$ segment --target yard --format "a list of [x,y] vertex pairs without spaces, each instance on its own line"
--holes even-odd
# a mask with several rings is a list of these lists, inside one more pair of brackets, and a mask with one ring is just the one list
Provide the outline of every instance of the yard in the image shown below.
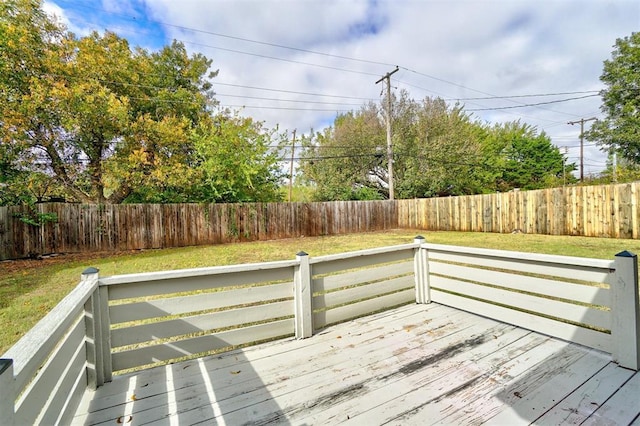
[[0,261],[0,319],[3,326],[0,330],[0,354],[4,352],[77,285],[82,271],[90,265],[100,269],[101,276],[175,269],[292,259],[301,250],[315,256],[375,247],[411,242],[415,236],[421,234],[430,242],[434,243],[486,248],[609,259],[622,250],[640,252],[640,242],[636,240],[622,240],[579,237],[457,232],[426,232],[415,230],[397,230],[351,235],[290,239],[275,241],[228,244],[211,246],[101,254],[78,254],[62,255],[39,260]]
[[[637,259],[627,252],[636,248],[618,244],[625,241],[484,234],[427,234],[428,242],[407,231],[255,244],[238,244],[209,249],[149,253],[107,260],[75,258],[103,268],[101,276],[87,268],[77,286],[35,326],[4,354],[0,367],[0,385],[6,393],[0,412],[11,423],[118,423],[154,421],[150,415],[157,412],[165,422],[228,422],[283,419],[298,424],[347,421],[371,423],[424,424],[424,420],[450,422],[450,406],[465,407],[462,414],[478,415],[472,423],[518,424],[564,418],[571,412],[581,421],[602,421],[630,425],[640,414],[636,396],[640,382],[640,325],[637,304]],[[302,350],[274,370],[266,351],[291,352],[291,345]],[[328,364],[316,365],[318,344],[328,352],[319,358]],[[324,400],[341,404],[332,412],[325,410]],[[61,256],[40,262],[65,264]],[[129,269],[162,271],[125,274]],[[219,265],[201,268],[174,269],[211,264]],[[263,258],[284,260],[257,263]],[[221,367],[216,360],[231,361]]]

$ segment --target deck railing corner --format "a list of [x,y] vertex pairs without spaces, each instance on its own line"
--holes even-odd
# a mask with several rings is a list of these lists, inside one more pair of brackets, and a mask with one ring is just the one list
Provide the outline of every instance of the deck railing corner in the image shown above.
[[85,320],[86,336],[87,358],[87,382],[88,388],[93,390],[112,380],[110,336],[110,328],[108,304],[108,289],[99,285],[99,269],[91,267],[83,271],[81,281],[89,280],[94,283],[95,289],[91,296],[85,303]]
[[426,242],[425,238],[422,236],[416,236],[414,242],[417,246],[414,255],[414,274],[416,297],[416,303],[421,304],[431,303],[429,279],[429,271],[428,250],[421,245]]
[[622,251],[615,256],[615,271],[611,276],[611,308],[613,313],[611,332],[613,345],[612,350],[613,360],[623,367],[635,370],[640,370],[640,314],[637,255],[627,251]]

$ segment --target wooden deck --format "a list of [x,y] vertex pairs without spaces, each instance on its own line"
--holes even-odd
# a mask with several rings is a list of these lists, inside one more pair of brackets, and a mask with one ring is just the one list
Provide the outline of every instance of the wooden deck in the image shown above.
[[118,376],[95,392],[87,391],[74,420],[74,424],[227,424],[279,424],[316,425],[350,423],[360,425],[389,424],[545,424],[640,424],[640,375],[610,362],[610,355],[431,302],[427,305],[411,305],[330,327],[305,340],[285,339],[216,356],[146,370],[134,375]]

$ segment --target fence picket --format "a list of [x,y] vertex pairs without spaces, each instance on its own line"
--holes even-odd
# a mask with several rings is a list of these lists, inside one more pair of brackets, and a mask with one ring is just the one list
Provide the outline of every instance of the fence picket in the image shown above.
[[20,216],[29,214],[29,206],[0,207],[0,260],[22,258],[38,254],[163,248],[245,241],[377,231],[389,229],[421,229],[429,231],[448,230],[503,233],[520,232],[554,235],[574,235],[619,238],[638,238],[638,222],[637,192],[640,182],[626,184],[561,188],[454,197],[387,201],[343,201],[316,203],[179,204],[159,205],[90,205],[55,203],[38,204],[38,213],[56,213],[59,220],[38,227],[21,222]]

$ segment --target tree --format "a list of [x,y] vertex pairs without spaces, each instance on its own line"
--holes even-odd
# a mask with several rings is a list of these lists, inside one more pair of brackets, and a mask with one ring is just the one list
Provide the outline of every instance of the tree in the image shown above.
[[195,159],[191,131],[202,121],[210,120],[208,109],[211,104],[210,83],[204,81],[210,64],[209,60],[199,55],[189,57],[183,45],[175,42],[158,52],[150,53],[142,49],[131,51],[126,40],[108,32],[101,36],[96,33],[78,40],[71,40],[68,47],[70,59],[63,62],[58,75],[66,75],[66,79],[57,81],[55,97],[62,115],[55,132],[55,140],[45,146],[48,159],[55,175],[76,198],[84,202],[117,203],[125,201],[134,191],[159,185],[174,186],[189,182],[192,177],[190,167]]
[[278,135],[276,130],[266,130],[261,122],[225,111],[215,117],[211,128],[203,128],[195,146],[199,164],[197,169],[202,179],[197,185],[198,199],[202,201],[237,202],[256,202],[279,201],[282,195],[279,189],[279,183],[282,173],[279,168],[280,156],[277,151],[286,141],[283,135]]
[[575,179],[571,172],[577,169],[576,163],[565,164],[565,160],[559,149],[552,144],[550,138],[543,133],[538,133],[536,129],[526,124],[516,121],[493,126],[487,133],[486,146],[487,163],[492,164],[495,171],[495,190],[504,192],[517,188],[528,190],[557,186],[561,185],[564,181],[573,183]]
[[[25,118],[23,114],[24,100],[29,99],[32,84],[46,74],[48,59],[58,55],[58,42],[63,36],[63,29],[49,19],[40,6],[40,2],[35,0],[6,0],[0,3],[0,205],[36,202],[29,189],[29,180],[41,180],[45,176],[36,170],[36,176],[32,176],[27,166],[32,165],[39,166],[39,160],[35,152],[29,152],[24,139],[25,132],[33,129],[25,125]],[[42,108],[37,114],[48,115],[47,108]]]
[[[401,91],[392,101],[394,172],[395,185],[398,198],[426,197],[485,193],[510,190],[514,188],[533,189],[561,185],[566,175],[569,183],[573,178],[569,172],[575,170],[575,163],[565,165],[563,157],[547,136],[528,125],[515,122],[489,126],[475,120],[459,105],[450,106],[442,99],[426,98],[420,102],[410,99],[407,92]],[[301,168],[306,179],[315,185],[317,198],[321,200],[379,199],[388,197],[388,184],[385,129],[381,111],[375,104],[368,104],[356,112],[339,115],[332,126],[306,140],[304,144],[306,148]]]
[[485,170],[481,153],[483,132],[482,126],[470,118],[459,105],[449,106],[441,98],[426,98],[420,103],[413,102],[413,106],[403,108],[408,117],[399,119],[397,123],[410,123],[412,131],[402,130],[397,134],[404,134],[403,138],[393,142],[397,158],[398,180],[397,184],[399,197],[406,198],[470,194],[485,192],[486,180],[483,176]]
[[378,108],[371,103],[362,107],[359,111],[338,115],[333,126],[302,140],[302,144],[305,148],[301,169],[306,179],[314,183],[316,188],[315,199],[324,200],[381,199],[383,193],[387,192],[386,173],[383,159],[386,151],[385,133]]
[[190,183],[194,177],[191,168],[197,160],[192,130],[211,119],[211,108],[215,103],[209,79],[217,74],[208,72],[212,61],[201,55],[188,55],[183,45],[176,42],[156,52],[130,48],[127,41],[110,32],[77,38],[49,19],[36,0],[9,0],[0,5],[0,22],[4,39],[0,49],[2,72],[0,87],[4,95],[0,103],[0,112],[3,123],[0,133],[3,170],[43,173],[65,189],[67,194],[78,201],[96,203],[117,203],[125,201],[136,191],[161,185],[179,187]]
[[[406,91],[402,91],[392,98],[392,115],[394,163],[394,181],[398,198],[404,198],[475,193],[482,190],[484,170],[481,166],[480,143],[483,132],[482,127],[463,112],[459,106],[450,107],[441,99],[425,99],[421,104],[411,99]],[[332,126],[315,135],[308,141],[302,168],[305,177],[316,185],[316,195],[319,200],[372,199],[388,198],[388,182],[385,127],[382,110],[373,104],[367,104],[358,111],[339,115]]]
[[596,120],[589,131],[584,133],[588,140],[596,142],[606,149],[615,149],[625,158],[635,163],[640,163],[640,32],[636,32],[627,37],[616,40],[611,59],[604,61],[603,73],[600,78],[606,87],[601,93],[603,102],[601,109],[606,118]]

